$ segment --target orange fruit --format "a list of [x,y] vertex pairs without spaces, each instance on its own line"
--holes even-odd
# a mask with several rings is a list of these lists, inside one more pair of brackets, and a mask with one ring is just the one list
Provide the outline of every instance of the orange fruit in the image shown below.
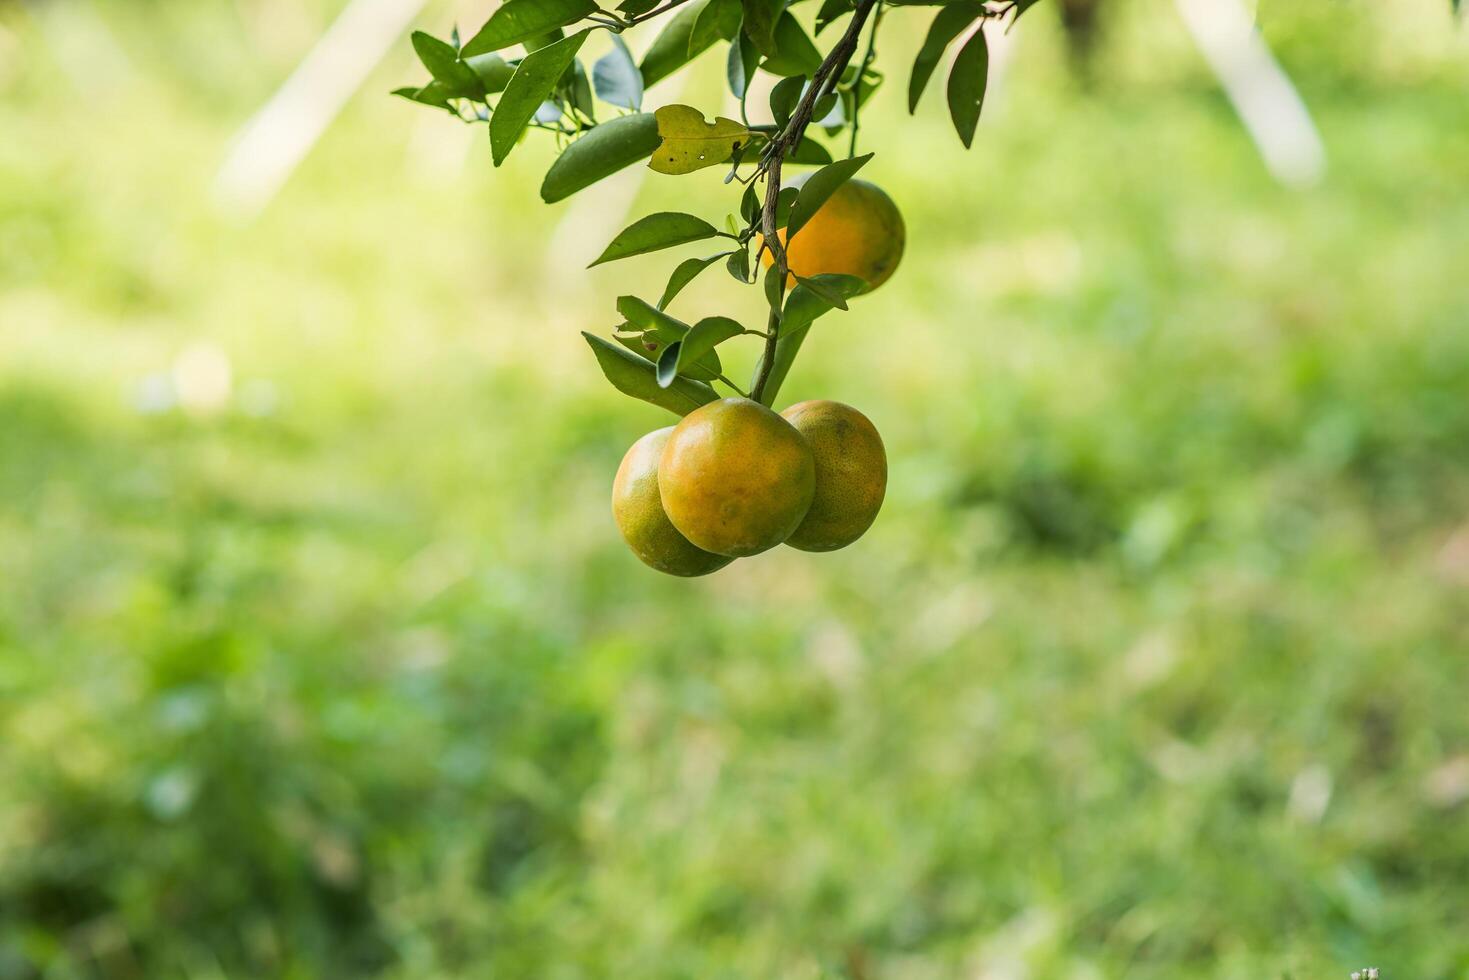
[[[851,179],[840,187],[797,234],[787,249],[788,267],[792,274],[787,287],[796,286],[795,275],[807,278],[824,273],[838,273],[856,276],[868,282],[868,292],[884,284],[895,272],[905,249],[906,231],[902,216],[893,200],[880,188],[867,181]],[[804,173],[791,181],[791,186],[800,187],[810,175]],[[765,250],[761,258],[766,268],[773,264],[772,256]],[[786,233],[781,231],[782,244],[787,241]]]
[[657,475],[663,506],[674,527],[694,545],[708,551],[737,558],[757,554],[784,542],[805,517],[815,491],[815,461],[804,439],[789,423],[767,407],[746,398],[726,398],[697,408],[675,427],[664,449]]
[[648,566],[665,573],[683,577],[694,577],[711,573],[731,563],[731,558],[699,549],[678,532],[664,511],[658,484],[658,466],[665,446],[675,427],[670,426],[647,434],[633,444],[622,461],[614,481],[612,503],[614,517],[625,540],[635,555]]
[[883,503],[887,482],[887,461],[881,437],[872,422],[856,409],[836,401],[817,400],[797,403],[780,414],[807,440],[816,464],[816,491],[807,515],[785,543],[810,553],[841,549],[859,539],[873,523]]

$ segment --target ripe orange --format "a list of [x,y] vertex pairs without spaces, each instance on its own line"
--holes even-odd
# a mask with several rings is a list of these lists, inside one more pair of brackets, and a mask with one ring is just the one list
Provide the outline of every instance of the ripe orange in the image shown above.
[[[868,283],[868,291],[874,290],[890,279],[903,256],[906,238],[904,221],[895,203],[882,189],[867,181],[851,179],[840,187],[797,234],[788,247],[789,287],[796,285],[794,276],[809,277],[824,273],[840,273],[860,277]],[[791,186],[801,186],[810,175],[805,173],[791,181]],[[767,250],[761,258],[767,268],[774,262]],[[780,238],[784,244],[788,238],[783,230]]]
[[682,577],[693,577],[708,574],[730,564],[731,558],[698,549],[677,531],[663,510],[658,482],[658,466],[663,450],[675,427],[670,426],[647,434],[632,445],[620,465],[613,485],[612,504],[614,517],[624,538],[632,551],[644,563],[661,572]]
[[815,491],[815,461],[804,439],[788,422],[762,404],[743,398],[728,398],[705,405],[687,415],[669,437],[659,466],[658,480],[663,506],[674,527],[699,549],[740,558],[760,553],[784,542],[805,517]]
[[808,513],[786,543],[800,550],[818,552],[838,550],[858,540],[873,523],[883,503],[887,481],[887,461],[881,437],[871,422],[855,408],[833,401],[817,400],[797,403],[780,414],[806,439],[816,463],[816,492]]

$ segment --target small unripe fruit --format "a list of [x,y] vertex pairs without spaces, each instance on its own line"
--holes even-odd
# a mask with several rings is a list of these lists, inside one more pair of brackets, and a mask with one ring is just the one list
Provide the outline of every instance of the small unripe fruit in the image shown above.
[[674,429],[670,426],[645,435],[631,447],[620,465],[613,485],[612,504],[614,517],[625,540],[635,555],[648,566],[665,573],[683,577],[693,577],[708,574],[731,563],[732,558],[707,552],[690,543],[671,523],[663,509],[658,482],[658,466],[664,448]]
[[675,427],[664,449],[657,477],[665,511],[672,523],[691,543],[707,551],[738,558],[757,554],[784,542],[805,517],[815,491],[815,462],[805,440],[785,419],[761,404],[746,398],[727,398],[697,408]]
[[797,403],[781,413],[804,438],[810,447],[816,464],[815,497],[804,519],[788,539],[787,544],[804,551],[819,552],[838,550],[858,540],[871,526],[883,503],[887,481],[887,461],[882,440],[874,425],[860,411],[838,402],[820,400]]

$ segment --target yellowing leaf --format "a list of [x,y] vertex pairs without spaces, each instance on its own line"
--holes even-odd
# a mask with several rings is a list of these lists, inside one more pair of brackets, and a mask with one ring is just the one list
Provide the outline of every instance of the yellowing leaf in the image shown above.
[[701,112],[693,107],[677,104],[662,107],[655,113],[661,144],[653,154],[648,166],[656,172],[667,174],[685,174],[728,161],[735,151],[747,145],[753,134],[739,122],[718,116],[714,123],[707,122]]

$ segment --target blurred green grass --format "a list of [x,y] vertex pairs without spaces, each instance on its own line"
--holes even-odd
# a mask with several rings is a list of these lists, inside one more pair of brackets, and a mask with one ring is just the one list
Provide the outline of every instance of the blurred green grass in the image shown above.
[[[616,292],[657,293],[669,262],[580,271],[627,214],[615,195],[545,208],[533,196],[550,149],[530,142],[495,173],[478,138],[461,169],[457,127],[382,94],[418,74],[401,45],[263,217],[241,227],[209,209],[209,183],[231,136],[335,13],[327,3],[116,0],[0,8],[0,977],[853,977],[1334,977],[1372,961],[1391,978],[1467,978],[1469,691],[1469,45],[1435,0],[1372,13],[1363,4],[1261,4],[1261,25],[1317,115],[1331,158],[1324,185],[1299,194],[1274,187],[1165,4],[1118,4],[1088,88],[1070,76],[1050,13],[1029,14],[1015,65],[970,154],[961,153],[934,102],[908,121],[893,83],[868,121],[873,174],[906,209],[912,249],[894,284],[820,325],[782,398],[833,397],[860,406],[886,435],[893,479],[885,514],[862,544],[829,557],[778,551],[691,584],[646,573],[623,549],[606,507],[612,472],[627,444],[666,418],[605,388],[576,331],[610,327]],[[183,364],[230,362],[234,395],[217,413],[169,407],[167,379]],[[714,178],[647,182],[635,208],[727,209],[728,193]],[[711,278],[678,300],[685,311],[747,315],[759,301]],[[892,82],[917,41],[912,30],[883,44]],[[718,71],[707,65],[685,96],[717,105]]]

